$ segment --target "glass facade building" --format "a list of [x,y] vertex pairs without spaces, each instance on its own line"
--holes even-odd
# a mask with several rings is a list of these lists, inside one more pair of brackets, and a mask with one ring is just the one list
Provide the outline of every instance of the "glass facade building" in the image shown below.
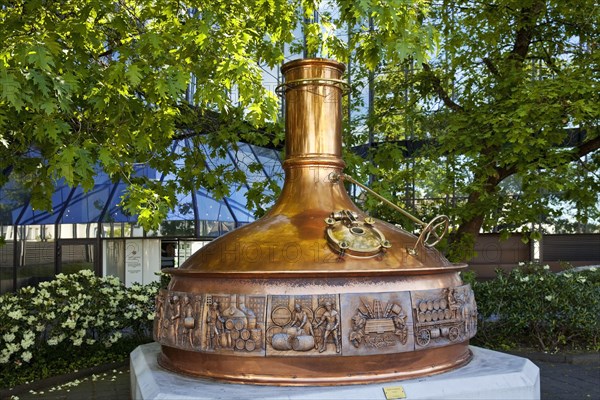
[[[176,206],[155,231],[146,231],[136,224],[138,216],[126,214],[119,204],[128,184],[122,181],[112,181],[104,172],[98,170],[92,190],[86,192],[80,187],[71,188],[62,180],[57,182],[52,198],[52,212],[35,210],[30,203],[28,193],[8,171],[9,182],[0,189],[0,235],[4,243],[0,246],[0,290],[2,294],[52,277],[58,273],[68,273],[83,269],[92,269],[99,275],[117,275],[127,284],[138,282],[146,283],[156,279],[159,268],[178,266],[196,250],[212,239],[254,220],[254,213],[246,208],[246,193],[249,187],[244,185],[219,201],[203,188],[178,195]],[[247,174],[249,182],[271,180],[281,183],[283,178],[279,151],[238,142],[237,149],[230,148],[223,157],[212,156],[206,148],[202,148],[209,166],[226,164]],[[161,174],[144,164],[136,165],[136,175],[163,182],[174,177]],[[173,151],[178,152],[190,144],[186,138],[173,143]],[[258,171],[250,171],[248,166],[257,162],[263,167]]]

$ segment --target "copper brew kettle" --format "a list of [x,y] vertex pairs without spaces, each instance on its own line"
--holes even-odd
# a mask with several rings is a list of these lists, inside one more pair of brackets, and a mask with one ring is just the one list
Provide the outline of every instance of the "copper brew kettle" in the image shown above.
[[285,183],[279,199],[264,217],[218,238],[195,253],[180,268],[168,270],[172,277],[169,287],[158,294],[154,338],[162,345],[158,364],[172,371],[234,382],[285,385],[332,385],[392,380],[433,374],[462,366],[472,358],[467,342],[476,332],[476,306],[471,288],[462,283],[459,273],[467,265],[451,263],[429,244],[429,237],[439,238],[437,227],[447,228],[447,219],[442,218],[424,226],[424,232],[418,237],[391,224],[370,217],[353,203],[345,190],[343,168],[341,135],[343,79],[344,66],[336,61],[321,59],[301,59],[282,66],[285,81],[280,90],[285,94],[286,132]]

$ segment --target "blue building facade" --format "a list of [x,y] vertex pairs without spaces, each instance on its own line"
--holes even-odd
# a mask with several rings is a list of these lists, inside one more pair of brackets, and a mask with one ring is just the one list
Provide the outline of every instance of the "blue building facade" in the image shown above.
[[[155,231],[146,231],[137,225],[137,216],[127,214],[119,205],[127,185],[124,181],[112,181],[107,174],[98,169],[93,189],[87,192],[80,187],[70,187],[62,180],[58,181],[53,195],[51,212],[35,210],[30,203],[28,193],[8,171],[9,182],[0,189],[0,233],[3,243],[0,247],[0,292],[4,293],[31,284],[50,279],[56,274],[74,272],[81,269],[92,269],[99,275],[117,275],[128,285],[135,282],[146,283],[158,279],[157,273],[161,268],[178,266],[196,250],[212,239],[254,220],[254,213],[246,208],[246,196],[249,186],[244,184],[219,201],[203,188],[178,195],[176,206]],[[201,148],[210,167],[224,164],[243,171],[248,176],[248,182],[272,180],[281,185],[283,177],[279,151],[239,142],[235,149],[230,147],[224,157],[213,157],[206,148]],[[162,174],[144,164],[138,164],[136,168],[136,175],[163,182],[174,178],[167,174]],[[187,139],[174,141],[172,151],[180,152],[190,144]],[[257,163],[262,166],[259,171],[250,171],[249,166]]]

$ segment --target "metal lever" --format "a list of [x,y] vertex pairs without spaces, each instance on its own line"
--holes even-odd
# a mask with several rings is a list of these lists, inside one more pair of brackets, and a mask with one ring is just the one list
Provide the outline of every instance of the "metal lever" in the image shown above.
[[[423,229],[415,245],[412,249],[408,249],[408,252],[413,255],[417,255],[417,248],[419,243],[428,248],[433,247],[441,241],[447,232],[449,224],[449,218],[445,215],[441,215],[437,216],[428,223],[425,222],[414,216],[388,200],[371,189],[356,180],[347,174],[333,172],[329,175],[329,179],[333,182],[337,182],[340,180],[347,180],[363,189],[414,222],[420,225]],[[437,232],[440,228],[444,228],[441,232]],[[434,239],[434,241],[430,243],[430,239]]]

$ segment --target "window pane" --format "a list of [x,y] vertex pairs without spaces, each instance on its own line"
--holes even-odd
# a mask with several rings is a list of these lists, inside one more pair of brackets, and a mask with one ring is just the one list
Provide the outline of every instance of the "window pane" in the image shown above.
[[19,252],[20,265],[17,269],[17,289],[26,286],[35,285],[40,282],[50,280],[54,278],[55,244],[50,242],[20,241],[18,246]]
[[13,271],[14,249],[14,240],[7,240],[12,237],[12,227],[1,227],[1,233],[5,240],[5,244],[0,247],[0,294],[2,294],[12,290],[13,280]]
[[94,252],[95,246],[92,244],[75,244],[71,245],[67,244],[61,246],[61,272],[66,274],[70,273],[74,273],[85,269],[94,271]]
[[57,185],[56,189],[52,196],[52,204],[53,210],[50,212],[35,210],[34,211],[30,204],[26,209],[22,217],[19,221],[19,224],[23,225],[38,224],[51,224],[55,223],[61,210],[65,207],[71,188],[69,187],[61,180]]
[[27,202],[28,194],[24,188],[17,182],[12,179],[0,188],[0,225],[13,225],[16,221],[20,213]]
[[61,222],[66,223],[85,223],[98,221],[109,197],[112,188],[112,184],[109,183],[105,184],[97,184],[92,191],[85,193],[81,187],[77,188],[73,197],[69,203],[65,211]]
[[105,275],[117,276],[123,283],[125,280],[125,240],[105,240],[103,245],[104,249],[104,256],[103,258],[104,266],[103,270]]

